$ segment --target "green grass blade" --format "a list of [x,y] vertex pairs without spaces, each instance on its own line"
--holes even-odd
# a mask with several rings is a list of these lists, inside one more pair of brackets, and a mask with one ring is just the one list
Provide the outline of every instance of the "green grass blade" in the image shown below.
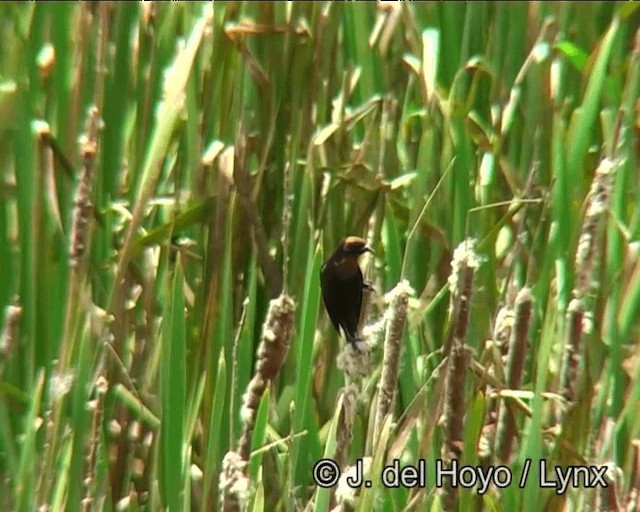
[[182,501],[185,497],[182,485],[184,477],[186,448],[184,444],[184,437],[186,414],[185,408],[186,390],[185,341],[186,343],[184,297],[182,289],[184,281],[181,263],[178,262],[175,268],[172,281],[172,295],[163,328],[162,367],[162,405],[163,409],[161,421],[162,457],[164,470],[161,474],[161,484],[166,493],[165,497],[168,508],[175,510],[182,510]]

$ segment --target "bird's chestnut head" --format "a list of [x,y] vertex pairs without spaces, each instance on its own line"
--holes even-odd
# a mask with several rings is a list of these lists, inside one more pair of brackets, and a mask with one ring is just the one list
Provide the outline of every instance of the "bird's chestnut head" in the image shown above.
[[343,241],[341,247],[342,251],[347,255],[359,256],[367,252],[373,252],[364,239],[354,236],[347,236]]

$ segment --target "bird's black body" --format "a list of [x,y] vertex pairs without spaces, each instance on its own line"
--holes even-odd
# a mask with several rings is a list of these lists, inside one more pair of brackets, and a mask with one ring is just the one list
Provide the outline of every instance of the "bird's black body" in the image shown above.
[[363,296],[363,290],[366,286],[358,262],[359,256],[370,249],[362,239],[352,236],[346,238],[321,268],[321,286],[324,304],[331,321],[338,332],[342,329],[348,342],[355,347],[358,340],[358,327]]
[[332,263],[328,262],[323,266],[321,274],[321,283],[325,307],[334,326],[339,333],[341,327],[348,341],[352,342],[356,339],[358,325],[362,303],[363,287],[363,278],[360,269],[353,277],[346,279],[338,278],[330,267]]

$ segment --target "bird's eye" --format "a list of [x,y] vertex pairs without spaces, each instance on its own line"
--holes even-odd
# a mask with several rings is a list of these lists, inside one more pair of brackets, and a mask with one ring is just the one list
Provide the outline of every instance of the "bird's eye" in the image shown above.
[[360,246],[350,245],[345,248],[345,251],[352,254],[360,254],[362,251],[362,247]]
[[344,252],[351,254],[355,254],[360,255],[369,250],[365,240],[358,237],[352,236],[348,236],[345,240],[343,244],[343,248]]

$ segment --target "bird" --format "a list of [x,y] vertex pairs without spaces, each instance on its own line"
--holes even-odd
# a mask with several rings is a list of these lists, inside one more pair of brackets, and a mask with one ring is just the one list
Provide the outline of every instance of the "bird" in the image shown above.
[[323,264],[320,272],[321,290],[325,308],[338,334],[342,330],[348,343],[357,350],[357,344],[359,340],[358,327],[362,305],[363,290],[370,287],[364,280],[358,261],[360,256],[367,252],[373,252],[364,239],[355,236],[346,236],[335,251]]

